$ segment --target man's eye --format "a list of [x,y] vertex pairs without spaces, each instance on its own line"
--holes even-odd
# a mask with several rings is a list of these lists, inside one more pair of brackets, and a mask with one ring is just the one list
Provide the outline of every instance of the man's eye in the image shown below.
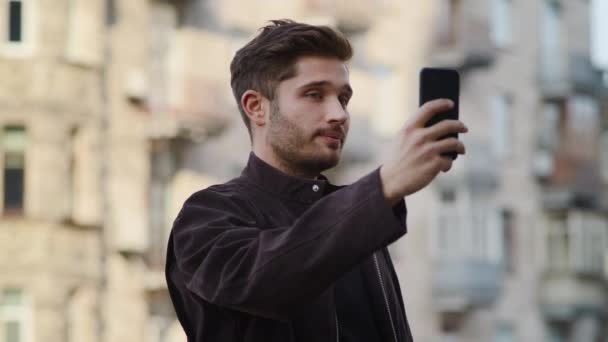
[[321,100],[323,97],[321,93],[317,92],[310,92],[305,95],[307,96],[317,100]]
[[342,105],[342,106],[346,107],[348,105],[350,98],[346,96],[343,96],[339,98],[339,100]]

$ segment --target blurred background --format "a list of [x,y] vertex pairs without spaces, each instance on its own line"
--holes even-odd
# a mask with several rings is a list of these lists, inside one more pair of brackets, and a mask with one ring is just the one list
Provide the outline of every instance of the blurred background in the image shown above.
[[349,71],[355,95],[351,103],[352,126],[340,166],[326,173],[334,183],[347,184],[376,168],[385,156],[396,132],[417,109],[419,69],[424,66],[445,66],[461,72],[461,117],[471,130],[464,138],[468,154],[459,158],[450,172],[439,176],[429,187],[407,198],[409,233],[391,246],[416,342],[496,341],[608,342],[608,21],[608,0],[50,0],[1,0],[0,5],[0,192],[0,342],[176,342],[185,340],[168,295],[163,273],[167,238],[173,219],[187,195],[240,174],[251,147],[229,86],[229,64],[233,56],[269,19],[286,18],[338,28],[350,38],[356,51]]

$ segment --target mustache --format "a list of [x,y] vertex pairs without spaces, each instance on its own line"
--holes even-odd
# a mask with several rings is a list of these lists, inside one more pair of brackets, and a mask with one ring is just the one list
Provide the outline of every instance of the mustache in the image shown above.
[[347,132],[345,127],[341,125],[335,125],[335,126],[323,128],[317,130],[316,135],[323,136],[325,135],[330,136],[337,137],[343,140],[346,138]]

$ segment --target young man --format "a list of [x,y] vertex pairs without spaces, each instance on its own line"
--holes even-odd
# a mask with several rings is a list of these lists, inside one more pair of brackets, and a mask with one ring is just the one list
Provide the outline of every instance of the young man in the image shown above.
[[314,26],[283,20],[263,28],[258,36],[237,52],[231,64],[232,88],[252,141],[252,150],[248,163],[239,178],[197,192],[187,199],[174,224],[168,247],[166,275],[173,304],[190,342],[271,341],[412,341],[398,282],[386,246],[406,234],[404,197],[425,187],[439,172],[451,169],[452,160],[440,155],[448,150],[464,154],[464,145],[456,139],[437,139],[453,132],[466,133],[466,128],[460,121],[445,121],[428,128],[423,126],[429,118],[453,105],[447,100],[438,100],[425,104],[399,134],[400,150],[384,165],[349,186],[341,187],[331,185],[321,172],[338,164],[349,127],[348,103],[353,93],[346,64],[352,54],[351,46],[343,36],[328,27]]

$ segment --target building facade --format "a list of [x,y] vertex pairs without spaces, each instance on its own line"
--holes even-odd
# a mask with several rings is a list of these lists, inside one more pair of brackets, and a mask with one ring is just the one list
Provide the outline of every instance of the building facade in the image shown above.
[[[407,291],[411,269],[419,270],[413,276],[421,280],[411,296],[424,295],[409,301],[414,303],[414,327],[425,329],[419,332],[421,341],[603,341],[607,338],[606,303],[606,259],[608,248],[608,217],[606,213],[605,143],[607,116],[605,71],[593,63],[592,32],[601,26],[594,20],[593,1],[520,1],[501,0],[483,1],[436,1],[434,42],[428,51],[427,64],[459,69],[461,74],[461,114],[471,131],[464,137],[468,152],[449,174],[442,175],[426,190],[409,200],[412,239],[403,241],[403,283]],[[410,244],[420,246],[419,250],[411,251]]]
[[606,85],[600,70],[603,55],[593,59],[593,9],[597,1],[438,0],[417,2],[391,0],[379,1],[268,0],[260,3],[243,0],[204,1],[192,0],[6,0],[0,4],[0,134],[0,164],[4,170],[0,182],[0,342],[73,341],[115,341],[169,342],[186,340],[171,306],[164,278],[165,248],[171,224],[185,198],[196,190],[238,176],[249,154],[249,139],[229,87],[229,64],[235,52],[270,18],[288,18],[333,26],[344,32],[354,44],[355,56],[348,69],[356,95],[349,106],[353,122],[341,164],[327,174],[337,184],[350,183],[379,165],[393,145],[393,136],[418,107],[418,70],[423,66],[446,66],[461,72],[461,116],[471,130],[465,138],[468,153],[457,160],[453,170],[407,200],[409,233],[391,248],[403,289],[409,319],[416,341],[602,341],[606,339],[606,255],[608,240],[606,184],[608,180]]

